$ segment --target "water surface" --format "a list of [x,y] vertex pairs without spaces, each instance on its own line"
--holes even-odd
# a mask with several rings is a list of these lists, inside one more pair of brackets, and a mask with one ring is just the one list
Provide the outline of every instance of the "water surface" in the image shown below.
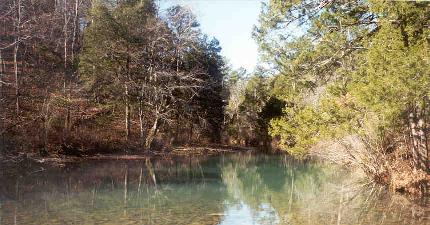
[[252,224],[430,224],[428,199],[422,199],[412,202],[405,197],[389,193],[383,188],[359,178],[359,176],[335,167],[313,162],[300,162],[288,159],[283,156],[237,154],[225,156],[171,160],[131,161],[90,161],[68,164],[62,168],[46,168],[34,167],[29,170],[12,172],[3,168],[0,174],[0,224],[166,224],[222,224],[229,225]]

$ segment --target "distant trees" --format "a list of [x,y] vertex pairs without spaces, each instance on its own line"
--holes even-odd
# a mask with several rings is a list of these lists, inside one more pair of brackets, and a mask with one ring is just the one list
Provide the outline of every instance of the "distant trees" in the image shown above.
[[[0,104],[5,107],[0,113],[3,119],[0,134],[19,139],[25,133],[40,128],[46,131],[42,136],[22,142],[30,148],[42,146],[46,149],[52,149],[61,144],[67,148],[111,145],[140,143],[142,147],[149,148],[154,139],[158,138],[165,143],[178,143],[205,138],[209,141],[219,140],[223,115],[223,104],[221,95],[224,66],[218,41],[208,39],[199,29],[197,20],[190,10],[179,6],[170,8],[165,15],[160,15],[154,2],[150,0],[138,1],[94,1],[78,0],[44,1],[10,0],[0,6],[0,21],[3,26],[0,32],[1,70],[0,76],[2,97]],[[191,135],[184,136],[184,129]]]
[[284,106],[285,102],[271,97],[271,92],[270,88],[272,85],[273,79],[269,77],[265,77],[257,73],[251,75],[247,75],[245,70],[239,69],[230,73],[226,84],[229,91],[229,95],[228,104],[225,109],[226,117],[226,125],[225,129],[231,142],[236,144],[258,146],[270,148],[271,140],[268,134],[268,124],[271,119],[281,115],[281,110]]

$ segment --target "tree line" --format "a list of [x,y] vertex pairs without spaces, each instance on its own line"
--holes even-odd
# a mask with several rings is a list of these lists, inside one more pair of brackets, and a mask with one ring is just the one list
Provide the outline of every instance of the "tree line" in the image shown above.
[[0,6],[0,88],[1,120],[0,129],[3,152],[18,148],[23,149],[39,149],[44,155],[50,152],[100,148],[110,150],[126,146],[147,149],[162,144],[173,144],[198,141],[203,142],[218,142],[221,137],[221,128],[223,121],[223,108],[222,85],[226,67],[220,53],[221,49],[217,40],[202,33],[196,18],[188,8],[174,6],[161,13],[153,0],[44,0],[40,1],[20,0],[3,0]]

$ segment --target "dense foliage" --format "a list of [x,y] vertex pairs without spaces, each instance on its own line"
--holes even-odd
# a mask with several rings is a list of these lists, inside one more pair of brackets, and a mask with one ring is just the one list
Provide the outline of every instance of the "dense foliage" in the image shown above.
[[227,81],[225,87],[228,92],[228,103],[225,109],[226,119],[225,132],[229,142],[235,144],[255,146],[259,146],[266,149],[271,147],[271,139],[269,135],[269,122],[273,119],[282,115],[282,109],[285,105],[285,101],[272,96],[273,78],[264,76],[262,71],[251,74],[247,74],[245,70],[244,69],[234,70],[226,77]]
[[282,116],[270,120],[269,133],[280,140],[280,147],[292,154],[300,156],[307,154],[312,147],[320,143],[354,136],[365,145],[378,150],[378,154],[385,155],[396,149],[405,151],[402,157],[412,159],[414,167],[429,171],[428,141],[430,82],[430,6],[428,2],[375,1],[371,0],[355,1],[311,1],[303,0],[287,1],[273,0],[265,4],[262,10],[258,27],[255,28],[254,36],[259,44],[264,63],[273,70],[272,96],[286,102]]
[[223,115],[222,84],[225,66],[220,54],[221,49],[217,40],[209,38],[200,31],[198,21],[189,9],[177,5],[161,13],[153,0],[136,0],[114,1],[95,0],[51,1],[5,0],[0,5],[0,65],[1,120],[2,152],[9,152],[13,149],[40,149],[40,153],[57,152],[72,153],[78,149],[95,149],[114,150],[125,146],[147,149],[160,143],[165,145],[195,142],[215,142],[220,140]]

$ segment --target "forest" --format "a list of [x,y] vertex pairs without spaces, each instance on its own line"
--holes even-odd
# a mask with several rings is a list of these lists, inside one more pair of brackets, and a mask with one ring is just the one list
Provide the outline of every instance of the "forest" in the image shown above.
[[187,142],[219,142],[223,117],[222,84],[225,71],[218,41],[203,34],[195,17],[189,9],[178,6],[170,8],[161,16],[154,1],[91,1],[87,0],[59,1],[2,0],[0,12],[1,18],[0,49],[1,109],[2,154],[13,149],[39,151],[43,156],[54,152],[71,153],[84,150],[89,152],[100,149],[114,151],[120,148],[146,149]]
[[364,171],[367,176],[400,192],[428,193],[430,180],[429,143],[430,105],[430,3],[426,1],[333,0],[314,1],[310,0],[271,0],[262,4],[259,20],[252,34],[259,47],[260,61],[254,72],[231,68],[221,54],[221,44],[201,31],[197,18],[188,7],[174,6],[161,13],[154,0],[38,0],[0,0],[0,155],[7,156],[20,153],[30,153],[42,156],[87,154],[103,152],[164,150],[173,146],[221,144],[232,146],[249,146],[280,151],[299,159],[312,157]]

